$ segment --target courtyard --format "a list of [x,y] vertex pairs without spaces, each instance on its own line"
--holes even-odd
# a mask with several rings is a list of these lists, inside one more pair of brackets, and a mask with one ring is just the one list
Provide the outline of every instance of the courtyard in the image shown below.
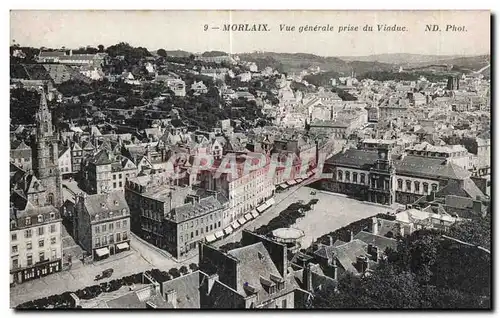
[[[284,210],[291,204],[295,202],[302,201],[306,203],[313,199],[319,199],[313,210],[307,212],[303,217],[298,219],[292,227],[302,230],[305,234],[301,241],[302,248],[306,248],[310,246],[314,240],[323,235],[338,229],[358,220],[372,216],[381,213],[394,212],[390,207],[360,201],[338,194],[325,191],[314,190],[317,194],[311,195],[313,189],[305,185],[290,189],[291,190],[276,195],[276,204],[268,210],[251,222],[241,228],[252,230],[266,224]],[[239,231],[228,237],[213,244],[218,247],[231,242],[235,242],[241,240],[241,229]]]

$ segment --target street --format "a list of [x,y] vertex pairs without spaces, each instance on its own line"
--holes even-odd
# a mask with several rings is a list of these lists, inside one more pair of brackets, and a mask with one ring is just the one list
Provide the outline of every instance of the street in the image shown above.
[[[146,243],[142,242],[132,235],[130,243],[131,250],[110,256],[109,258],[89,265],[81,265],[67,271],[64,271],[20,284],[10,288],[10,305],[13,307],[25,302],[56,294],[60,294],[69,291],[73,291],[97,284],[155,268],[167,271],[173,267],[179,268],[183,265],[188,266],[191,262],[198,263],[197,256],[192,259],[187,259],[182,262],[178,262],[166,256],[160,251]],[[94,278],[104,270],[112,267],[114,271],[112,277],[95,282]]]

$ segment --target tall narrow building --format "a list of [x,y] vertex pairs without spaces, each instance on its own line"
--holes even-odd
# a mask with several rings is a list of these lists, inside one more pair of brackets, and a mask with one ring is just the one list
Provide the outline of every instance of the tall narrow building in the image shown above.
[[47,205],[52,205],[58,208],[62,205],[62,187],[61,176],[58,165],[58,137],[54,130],[52,123],[52,117],[46,99],[45,92],[42,90],[41,95],[39,109],[36,115],[36,134],[33,152],[33,171],[35,175],[41,182],[45,189],[45,200],[41,200]]

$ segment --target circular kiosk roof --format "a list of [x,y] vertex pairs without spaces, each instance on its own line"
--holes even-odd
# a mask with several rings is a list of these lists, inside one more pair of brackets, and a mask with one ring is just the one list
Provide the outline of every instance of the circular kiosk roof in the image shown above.
[[301,230],[293,228],[281,228],[274,230],[272,233],[274,237],[284,240],[296,240],[301,238],[304,236],[304,232]]

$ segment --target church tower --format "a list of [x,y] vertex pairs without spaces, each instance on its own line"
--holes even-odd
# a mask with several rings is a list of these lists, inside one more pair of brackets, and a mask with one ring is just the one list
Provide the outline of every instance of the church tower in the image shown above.
[[47,104],[45,93],[42,89],[41,93],[39,109],[36,115],[36,134],[33,152],[33,171],[35,175],[41,182],[45,189],[45,201],[47,205],[52,205],[58,208],[62,206],[62,185],[61,176],[58,165],[58,137],[52,125],[52,117]]

